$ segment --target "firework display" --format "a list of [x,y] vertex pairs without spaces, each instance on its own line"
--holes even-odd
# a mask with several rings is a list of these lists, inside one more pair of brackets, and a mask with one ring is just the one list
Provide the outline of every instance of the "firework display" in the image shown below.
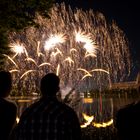
[[45,19],[38,15],[35,21],[40,25],[38,28],[30,27],[19,33],[11,33],[9,36],[11,50],[14,54],[9,56],[4,54],[5,57],[7,57],[7,62],[5,67],[12,73],[13,79],[14,88],[19,95],[29,95],[32,93],[39,93],[39,83],[42,76],[49,72],[54,72],[60,76],[61,82],[61,88],[70,87],[75,88],[80,92],[89,91],[94,89],[98,89],[102,90],[108,87],[111,83],[118,82],[122,81],[126,79],[130,72],[130,59],[128,46],[128,42],[123,32],[119,29],[117,25],[113,22],[109,24],[101,13],[95,13],[91,10],[85,12],[79,9],[73,11],[70,7],[66,7],[65,4],[56,4],[51,10],[49,19]]

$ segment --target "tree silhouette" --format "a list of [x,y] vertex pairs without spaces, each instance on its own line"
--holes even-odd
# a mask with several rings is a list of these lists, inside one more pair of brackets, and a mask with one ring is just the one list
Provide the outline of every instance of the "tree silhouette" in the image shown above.
[[12,31],[18,31],[25,28],[29,26],[37,26],[37,25],[34,20],[36,16],[36,13],[38,13],[43,16],[48,18],[49,17],[48,13],[53,4],[54,0],[0,0],[0,68],[1,68],[4,62],[4,56],[2,55],[3,53],[7,54],[11,53],[10,52],[8,45],[8,33]]

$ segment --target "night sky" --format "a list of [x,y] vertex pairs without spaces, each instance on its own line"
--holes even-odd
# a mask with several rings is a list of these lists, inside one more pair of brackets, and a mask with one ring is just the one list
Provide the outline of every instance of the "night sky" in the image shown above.
[[133,62],[133,65],[132,72],[134,75],[135,76],[140,70],[140,9],[138,1],[134,0],[56,0],[56,2],[61,3],[59,2],[64,2],[67,4],[71,5],[72,8],[76,7],[81,8],[84,10],[93,9],[93,11],[97,11],[102,13],[105,17],[108,22],[115,20],[119,28],[123,30],[125,34],[129,41],[129,47],[130,49]]

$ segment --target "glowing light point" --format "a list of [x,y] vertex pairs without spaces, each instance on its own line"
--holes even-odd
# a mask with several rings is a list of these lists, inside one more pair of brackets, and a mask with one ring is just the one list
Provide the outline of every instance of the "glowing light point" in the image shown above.
[[47,50],[49,50],[57,45],[64,43],[66,39],[66,36],[63,34],[58,34],[54,35],[51,35],[48,40],[45,41],[44,49]]
[[18,44],[16,44],[14,43],[10,45],[12,51],[16,53],[17,54],[21,54],[25,52],[25,50],[23,49],[25,49],[23,45],[23,44],[16,43]]
[[81,42],[85,44],[84,47],[86,49],[87,53],[91,53],[89,54],[93,53],[95,56],[97,47],[95,44],[97,44],[92,40],[90,35],[85,33],[85,32],[78,31],[80,32],[75,32],[75,34],[76,38],[75,36],[76,42]]

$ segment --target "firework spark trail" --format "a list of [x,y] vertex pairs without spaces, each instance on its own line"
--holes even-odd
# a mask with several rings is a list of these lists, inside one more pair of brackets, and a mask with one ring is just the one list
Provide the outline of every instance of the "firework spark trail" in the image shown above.
[[15,69],[8,71],[11,73],[15,72],[19,72],[19,70]]
[[58,64],[56,72],[56,75],[59,75],[60,67],[60,65]]
[[92,72],[96,72],[94,71],[99,72],[104,72],[108,74],[110,73],[106,70],[102,69],[94,69],[90,71]]
[[34,59],[30,58],[26,58],[25,61],[30,61],[34,63],[36,66],[37,64]]
[[87,77],[91,77],[93,76],[89,73],[91,72],[89,72],[85,69],[79,68],[76,70],[84,71],[86,73],[82,78],[82,80],[86,78]]
[[71,66],[73,62],[74,65],[74,61],[69,57],[68,57],[64,60],[65,61],[63,62],[68,61],[70,65]]
[[23,75],[21,75],[20,79],[21,79],[26,75],[29,73],[34,72],[36,71],[34,70],[30,70],[26,71]]
[[56,52],[52,52],[51,55],[51,56],[56,57],[57,55],[61,55],[62,56],[63,55],[61,51],[57,48],[56,49],[57,51]]
[[[21,91],[23,84],[25,89],[27,82],[38,87],[38,82],[45,73],[49,72],[53,72],[58,73],[62,81],[61,86],[64,87],[68,85],[71,87],[83,78],[83,82],[76,87],[81,91],[87,90],[94,89],[95,86],[108,86],[109,81],[114,82],[118,82],[124,80],[130,72],[130,60],[128,47],[127,40],[123,32],[119,29],[115,23],[111,23],[107,25],[106,21],[104,17],[100,12],[95,14],[92,10],[85,12],[79,9],[78,9],[73,12],[70,8],[66,10],[64,3],[60,5],[55,5],[50,13],[50,19],[45,19],[38,15],[36,22],[41,26],[38,28],[31,27],[20,33],[11,33],[9,37],[10,41],[10,44],[15,44],[17,41],[20,44],[24,44],[24,49],[20,52],[15,52],[14,57],[5,55],[8,59],[6,67],[9,70],[17,68],[21,72],[13,73],[16,78],[17,75],[17,78],[22,76],[22,74],[30,70],[36,70],[36,76],[34,77],[30,75],[30,73],[26,75],[26,80],[24,80],[24,76],[20,81],[21,87],[20,89]],[[88,75],[84,75],[83,71],[77,69],[85,69],[88,73],[84,72]],[[19,80],[15,79],[15,84],[19,85]],[[33,89],[26,89],[30,92],[36,92],[38,91],[30,91]],[[96,71],[100,71],[93,74],[95,75],[90,74]],[[20,56],[16,54],[20,53]],[[84,84],[84,86],[80,85],[81,84]],[[25,53],[21,53],[23,51]]]
[[9,56],[5,54],[2,54],[6,57],[18,68],[18,66],[13,59]]
[[48,66],[52,65],[49,63],[45,63],[47,62],[41,64],[37,67],[43,67],[41,66],[50,65]]

